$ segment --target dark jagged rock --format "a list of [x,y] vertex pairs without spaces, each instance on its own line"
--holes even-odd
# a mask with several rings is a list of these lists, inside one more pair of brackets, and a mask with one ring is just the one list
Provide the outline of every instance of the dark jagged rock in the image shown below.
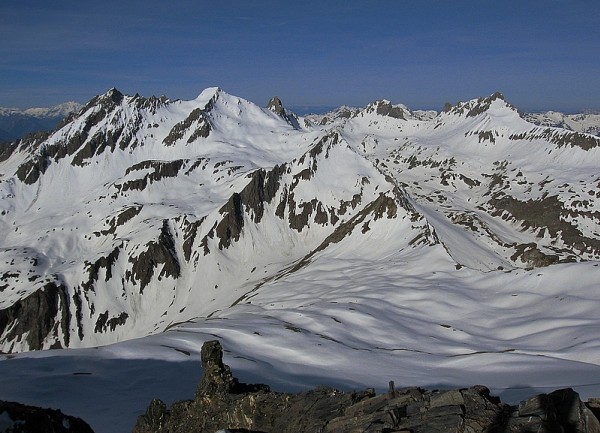
[[48,155],[42,150],[38,153],[33,155],[17,168],[16,174],[19,179],[26,184],[30,185],[35,183],[43,173],[47,170],[50,165],[50,160]]
[[0,400],[0,433],[40,433],[44,432],[53,433],[93,433],[92,429],[86,422],[79,418],[63,414],[60,410],[46,409],[25,405],[19,403]]
[[296,129],[300,129],[299,121],[297,117],[294,113],[290,113],[286,111],[279,97],[275,96],[271,98],[267,105],[267,109],[273,112],[279,116]]
[[70,333],[69,328],[70,316],[69,303],[67,289],[62,285],[55,282],[49,282],[41,289],[24,298],[19,300],[9,307],[0,311],[0,335],[3,341],[20,340],[23,335],[30,350],[40,350],[44,348],[44,343],[49,340],[55,339],[52,347],[68,347]]
[[193,245],[195,241],[197,234],[198,230],[206,218],[204,217],[197,221],[189,222],[184,216],[183,221],[183,232],[184,236],[183,241],[182,248],[184,252],[184,256],[185,260],[189,262],[191,258],[193,250]]
[[223,350],[221,345],[216,339],[203,344],[201,351],[201,356],[203,376],[197,390],[197,396],[203,396],[217,394],[237,394],[252,393],[260,391],[270,392],[270,388],[265,384],[252,385],[241,383],[233,376],[229,367],[223,363]]
[[109,148],[112,151],[114,151],[117,143],[121,138],[125,129],[121,127],[116,129],[97,133],[87,140],[85,144],[75,155],[72,161],[72,164],[78,166],[83,166],[88,163],[85,161],[96,155],[103,153],[105,149]]
[[400,106],[392,105],[390,101],[386,100],[379,100],[372,103],[364,110],[368,113],[377,113],[378,115],[404,120],[406,119],[404,109]]
[[392,118],[405,120],[404,110],[400,107],[394,106],[388,101],[378,101],[376,110],[377,114],[384,116],[392,117]]
[[344,392],[322,387],[296,394],[271,392],[266,385],[241,385],[223,362],[223,353],[219,341],[208,341],[202,347],[202,363],[204,374],[194,400],[176,403],[169,410],[161,400],[153,400],[144,415],[140,416],[133,433],[210,433],[225,429],[230,432],[265,433],[381,433],[402,432],[409,433],[514,433],[539,432],[600,433],[600,424],[594,413],[594,402],[585,405],[571,388],[531,397],[517,406],[504,405],[499,398],[491,396],[488,388],[481,386],[443,391],[406,388],[396,390],[392,381],[387,393],[376,395],[372,389],[359,392]]
[[94,283],[98,280],[100,269],[105,269],[105,281],[109,281],[112,277],[112,268],[118,259],[121,249],[118,245],[113,251],[106,256],[101,257],[93,263],[86,262],[85,264],[88,272],[88,280],[82,283],[82,287],[85,291],[94,290]]
[[18,147],[19,143],[19,141],[14,141],[1,145],[0,148],[0,162],[3,162],[7,160],[13,153]]
[[171,161],[159,161],[149,160],[138,163],[130,167],[126,170],[125,175],[138,171],[152,169],[153,171],[144,175],[144,177],[137,179],[128,181],[122,184],[117,186],[122,193],[129,190],[144,190],[148,185],[165,178],[169,178],[176,177],[179,173],[181,169],[188,160],[178,159]]
[[[121,148],[128,146],[134,137],[129,133],[124,133],[124,127],[99,131],[90,137],[92,129],[117,109],[124,99],[124,95],[114,88],[103,95],[93,98],[77,115],[82,117],[83,127],[67,137],[52,144],[42,144],[50,133],[38,138],[32,137],[22,140],[21,146],[25,146],[31,148],[31,156],[18,167],[16,173],[17,177],[26,184],[34,184],[44,174],[52,162],[55,162],[70,155],[74,155],[72,165],[81,166],[86,164],[88,159],[103,152],[107,148],[114,150],[118,141],[121,143]],[[131,123],[139,123],[139,116],[134,116]]]
[[285,111],[281,101],[279,97],[275,96],[271,98],[267,105],[267,109],[268,109],[281,116],[285,115]]
[[476,105],[471,108],[467,114],[467,117],[474,117],[487,111],[490,107],[493,101],[499,99],[506,102],[504,96],[499,92],[495,92],[494,94],[486,98],[479,98]]
[[451,114],[460,115],[466,114],[466,117],[475,117],[486,112],[490,109],[492,103],[497,100],[501,100],[511,109],[516,110],[516,108],[511,104],[507,102],[503,94],[499,92],[495,92],[494,94],[484,98],[478,98],[477,100],[464,102],[459,102],[453,106],[449,103],[444,104],[443,112]]
[[251,181],[240,193],[240,198],[245,205],[247,210],[253,210],[253,221],[258,224],[263,217],[265,204],[271,202],[279,188],[281,178],[286,169],[286,165],[278,165],[268,172],[262,169],[255,171],[251,177]]
[[591,134],[588,134],[552,128],[535,128],[529,131],[517,134],[511,134],[508,139],[515,140],[526,140],[530,141],[537,140],[546,140],[558,146],[559,148],[568,146],[573,147],[578,147],[586,151],[600,146],[600,138]]
[[143,252],[138,256],[129,260],[132,264],[132,270],[126,272],[126,278],[135,283],[140,282],[140,293],[143,293],[144,288],[149,284],[155,272],[161,264],[163,265],[160,271],[158,278],[166,277],[179,278],[181,271],[181,267],[177,255],[174,238],[169,225],[169,220],[165,219],[162,226],[158,241],[147,243],[147,250]]
[[251,217],[254,223],[259,223],[264,215],[265,205],[271,202],[279,189],[281,177],[286,172],[286,167],[284,163],[283,165],[278,165],[268,172],[262,169],[257,170],[250,175],[251,180],[240,193],[234,193],[227,202],[219,211],[223,218],[216,227],[216,234],[219,239],[219,248],[221,249],[229,247],[233,241],[238,241],[244,225],[244,213],[251,213]]
[[200,108],[196,108],[189,114],[187,118],[175,125],[163,141],[165,145],[170,146],[174,145],[176,141],[181,140],[194,124],[198,125],[197,129],[193,132],[187,142],[190,143],[194,140],[201,137],[207,138],[210,133],[211,129],[210,123]]
[[109,314],[108,310],[101,314],[100,314],[95,325],[94,333],[100,333],[105,332],[109,329],[114,332],[117,326],[121,326],[125,324],[129,316],[126,312],[123,312],[117,316],[109,318]]
[[[504,195],[498,198],[493,198],[488,202],[494,209],[492,216],[502,216],[505,220],[509,217],[520,222],[523,229],[545,229],[552,237],[561,239],[570,250],[568,256],[578,256],[577,252],[584,253],[588,251],[592,254],[600,254],[600,240],[584,236],[578,227],[569,221],[569,217],[578,216],[581,212],[569,207],[559,200],[558,196],[551,196],[536,200],[522,201],[508,195]],[[552,255],[541,254],[536,247],[521,251],[517,250],[517,254],[513,260],[527,252],[522,258],[524,262],[531,262],[533,266],[552,264],[560,260]]]
[[224,216],[220,223],[216,227],[216,233],[219,240],[219,249],[228,248],[233,241],[238,241],[244,224],[243,214],[243,206],[240,195],[239,193],[234,193],[229,200],[219,211]]

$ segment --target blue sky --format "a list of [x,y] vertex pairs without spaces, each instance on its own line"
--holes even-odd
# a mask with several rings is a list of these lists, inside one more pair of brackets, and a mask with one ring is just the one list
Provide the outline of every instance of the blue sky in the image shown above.
[[156,1],[105,0],[98,2],[64,0],[56,1],[1,0],[0,15],[0,106],[26,107],[51,105],[69,100],[84,102],[114,86],[126,94],[165,95],[171,98],[193,99],[208,86],[219,86],[230,93],[264,105],[272,95],[279,95],[286,106],[352,105],[361,107],[376,99],[386,98],[413,108],[441,108],[446,101],[455,102],[501,91],[518,108],[529,111],[551,109],[574,112],[586,109],[600,109],[600,0],[486,0],[274,1]]

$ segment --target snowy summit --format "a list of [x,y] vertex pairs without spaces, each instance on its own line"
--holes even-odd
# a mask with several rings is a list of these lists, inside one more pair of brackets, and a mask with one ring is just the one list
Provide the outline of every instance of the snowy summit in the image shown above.
[[[218,338],[230,352],[233,367],[243,379],[270,383],[276,389],[296,390],[321,383],[340,386],[385,386],[392,378],[407,385],[459,386],[483,383],[502,393],[572,385],[584,396],[599,395],[600,343],[597,339],[600,271],[600,137],[526,118],[499,93],[447,106],[442,112],[418,111],[382,99],[362,108],[343,107],[325,115],[296,116],[274,97],[265,108],[212,87],[191,101],[124,95],[115,88],[96,97],[51,132],[25,137],[0,150],[0,351],[7,354],[1,362],[3,398],[59,408],[86,419],[98,431],[111,431],[102,414],[113,413],[118,427],[128,432],[151,397],[183,399],[193,388],[180,387],[172,372],[191,371],[184,361],[197,359],[202,342]],[[126,377],[154,377],[160,365],[161,377],[152,386],[124,387]],[[32,389],[45,381],[59,383],[68,392],[53,396]],[[76,383],[105,387],[107,393],[92,398]]]

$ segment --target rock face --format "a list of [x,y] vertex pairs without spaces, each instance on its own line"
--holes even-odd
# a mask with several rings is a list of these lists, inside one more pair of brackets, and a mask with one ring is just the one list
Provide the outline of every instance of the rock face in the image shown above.
[[388,393],[378,395],[371,389],[358,392],[343,392],[324,387],[296,394],[271,392],[267,385],[249,385],[239,383],[223,360],[222,348],[218,341],[209,341],[202,347],[202,365],[204,374],[194,400],[175,403],[169,410],[161,400],[152,401],[145,414],[138,418],[134,433],[155,433],[214,432],[221,430],[252,433],[285,432],[362,433],[405,432],[419,433],[452,432],[460,433],[491,432],[498,433],[553,432],[600,433],[600,423],[595,415],[598,405],[592,402],[585,405],[573,389],[561,389],[548,394],[535,395],[516,406],[504,404],[483,386],[454,390],[434,391],[417,388],[395,389],[392,381]]
[[38,433],[42,432],[55,433],[93,433],[93,431],[87,423],[79,418],[66,415],[58,410],[46,409],[10,402],[0,400],[0,433]]
[[52,348],[61,348],[60,337],[68,344],[69,338],[69,330],[67,326],[69,318],[68,298],[65,287],[53,282],[49,282],[42,289],[35,292],[6,309],[0,311],[0,330],[8,329],[7,336],[11,339],[19,335],[26,335],[26,340],[32,349],[42,349],[42,344],[45,338],[49,335],[53,337],[55,341]]

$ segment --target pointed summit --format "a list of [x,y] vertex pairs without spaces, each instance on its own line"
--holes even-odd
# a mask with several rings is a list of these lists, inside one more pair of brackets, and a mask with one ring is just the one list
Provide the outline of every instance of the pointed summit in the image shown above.
[[270,100],[267,105],[267,108],[280,116],[284,116],[285,114],[285,110],[279,97],[275,96],[270,99]]
[[106,99],[108,99],[115,103],[119,103],[123,100],[124,94],[114,87],[108,90],[105,94],[101,96],[101,98]]
[[301,129],[298,121],[298,117],[293,113],[286,110],[283,106],[282,102],[278,96],[274,96],[269,101],[266,108],[279,116],[296,129]]
[[463,102],[459,102],[455,105],[448,103],[444,104],[443,113],[448,113],[458,115],[464,115],[467,117],[475,117],[488,111],[492,106],[495,101],[502,101],[502,106],[514,111],[517,112],[516,107],[509,103],[501,92],[496,92],[485,98],[482,97]]

